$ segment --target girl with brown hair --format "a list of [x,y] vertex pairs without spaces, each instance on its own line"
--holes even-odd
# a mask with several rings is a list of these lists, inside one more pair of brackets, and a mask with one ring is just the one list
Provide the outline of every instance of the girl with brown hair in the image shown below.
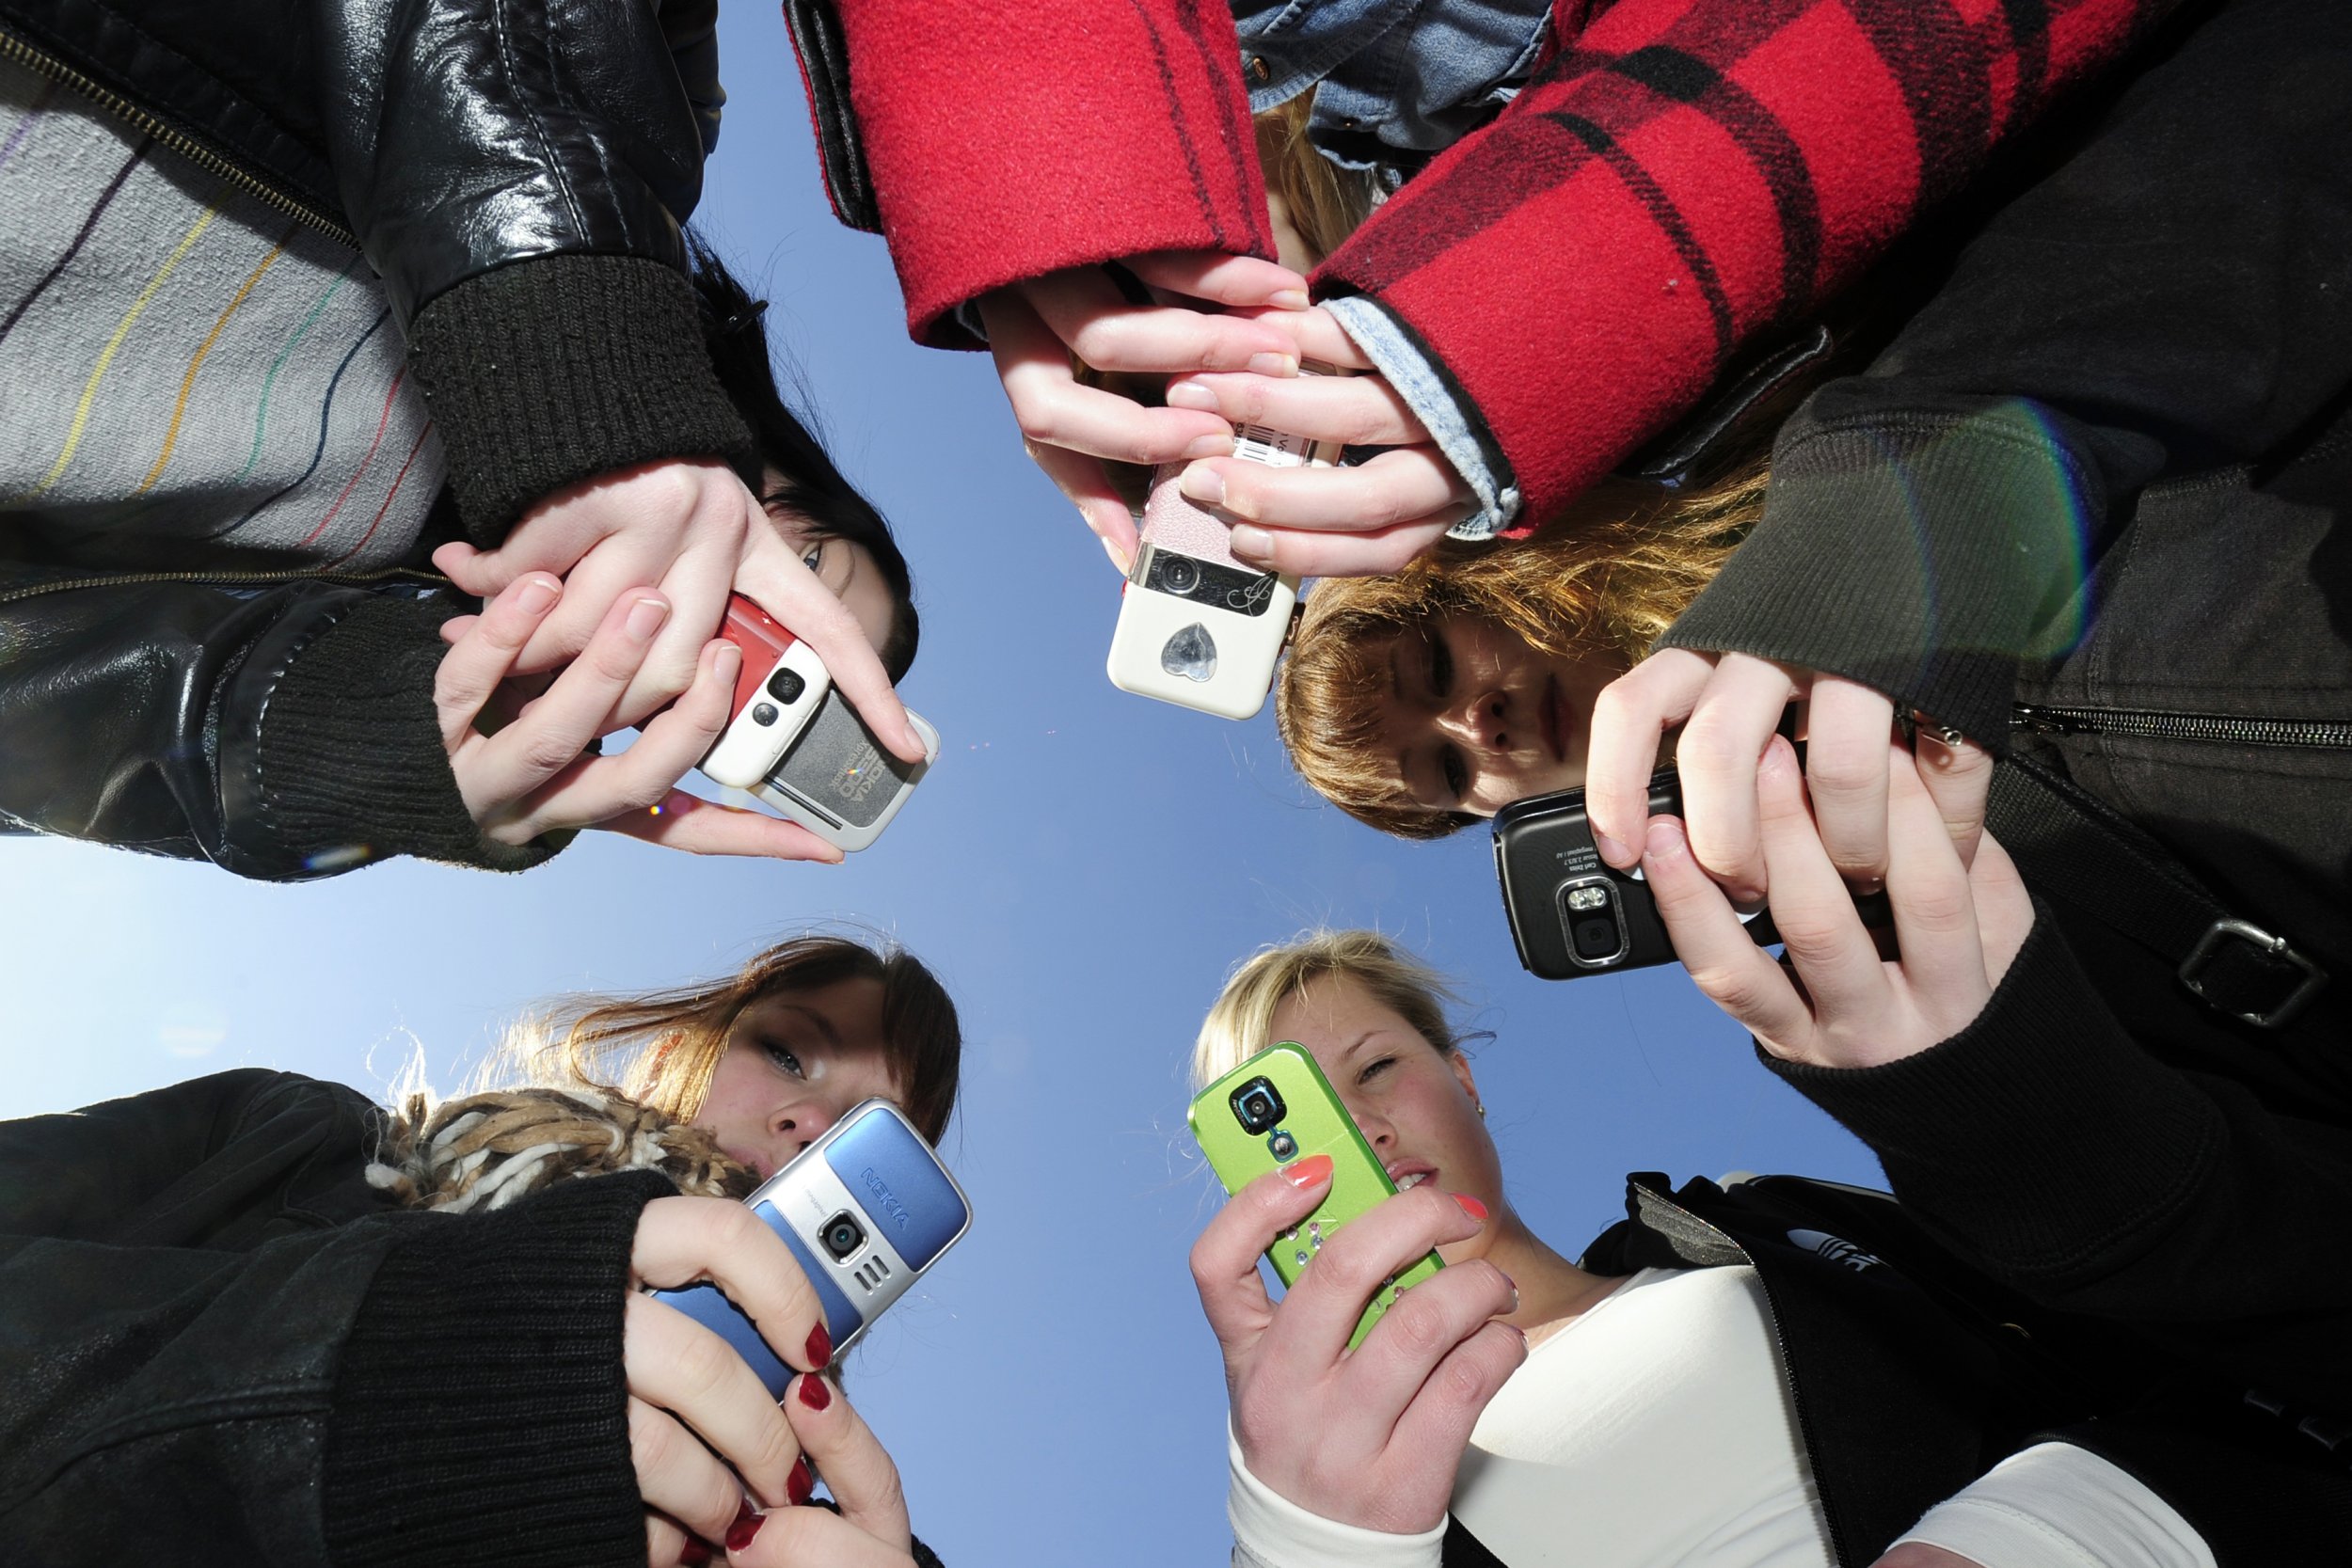
[[[961,1036],[953,1001],[918,959],[884,943],[806,934],[769,947],[728,979],[641,996],[564,1003],[518,1034],[500,1069],[527,1085],[389,1111],[350,1088],[285,1073],[244,1069],[67,1114],[0,1124],[0,1287],[10,1333],[0,1360],[0,1535],[110,1557],[169,1544],[176,1561],[692,1566],[723,1545],[734,1562],[903,1565],[936,1560],[913,1539],[890,1459],[824,1372],[833,1351],[812,1291],[784,1243],[736,1202],[863,1099],[887,1096],[936,1140],[955,1104]],[[639,1291],[703,1280],[720,1283],[799,1376],[780,1405],[715,1335]],[[821,1467],[839,1513],[804,1507]],[[168,1495],[167,1513],[129,1504]]]

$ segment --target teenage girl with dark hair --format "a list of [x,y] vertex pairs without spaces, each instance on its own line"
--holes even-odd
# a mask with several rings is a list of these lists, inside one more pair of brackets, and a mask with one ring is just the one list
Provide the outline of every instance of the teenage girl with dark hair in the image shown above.
[[[388,1111],[352,1089],[285,1073],[243,1069],[67,1114],[0,1123],[0,1534],[24,1564],[166,1555],[174,1562],[692,1568],[723,1543],[735,1563],[898,1565],[935,1560],[913,1541],[891,1461],[831,1381],[824,1321],[791,1253],[736,1201],[863,1099],[892,1098],[935,1141],[955,1104],[961,1037],[953,1002],[912,955],[833,936],[804,936],[767,949],[728,980],[634,998],[567,1003],[520,1032],[507,1064],[539,1085]],[[780,1406],[718,1337],[636,1291],[700,1279],[720,1282],[801,1375]],[[810,1509],[812,1460],[840,1510]]]

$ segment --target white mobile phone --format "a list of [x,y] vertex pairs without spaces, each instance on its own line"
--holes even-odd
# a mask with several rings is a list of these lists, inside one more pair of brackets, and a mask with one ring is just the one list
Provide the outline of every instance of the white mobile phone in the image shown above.
[[698,765],[703,773],[727,787],[750,789],[766,777],[816,715],[831,689],[830,674],[813,649],[747,597],[731,594],[720,633],[741,649],[742,658],[732,699],[729,723]]
[[[898,1108],[888,1101],[872,1098],[854,1106],[819,1138],[744,1201],[786,1243],[812,1284],[836,1359],[970,1227],[971,1208],[959,1184]],[[748,1317],[715,1286],[706,1284],[651,1292],[721,1335],[762,1378],[771,1395],[780,1399],[794,1371],[771,1352]]]
[[[1294,576],[1261,572],[1235,560],[1230,548],[1229,524],[1182,497],[1176,482],[1185,464],[1164,465],[1155,475],[1139,526],[1139,546],[1123,594],[1106,664],[1111,684],[1124,690],[1234,720],[1251,719],[1263,708],[1294,619],[1298,579]],[[1328,466],[1341,454],[1339,444],[1311,441],[1257,426],[1245,426],[1237,435],[1234,456],[1274,467]],[[1327,366],[1309,365],[1301,373],[1333,373]]]
[[837,689],[827,689],[797,736],[763,778],[750,785],[751,795],[847,852],[868,847],[896,816],[940,752],[940,734],[928,721],[909,709],[908,718],[926,749],[923,763],[904,763],[884,748]]

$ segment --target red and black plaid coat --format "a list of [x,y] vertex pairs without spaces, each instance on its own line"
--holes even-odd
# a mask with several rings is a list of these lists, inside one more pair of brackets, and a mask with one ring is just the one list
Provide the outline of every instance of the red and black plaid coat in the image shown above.
[[[1492,438],[1490,448],[1524,497],[1523,527],[1543,518],[1689,408],[1743,341],[1803,315],[1867,265],[1931,203],[1959,187],[2061,90],[2114,58],[2169,3],[2161,0],[1561,0],[1555,51],[1496,121],[1451,150],[1371,218],[1317,273],[1320,291],[1371,295],[1418,338]],[[947,24],[933,0],[837,0],[837,21],[873,210],[861,215],[828,154],[836,208],[887,235],[918,341],[970,346],[952,311],[991,287],[1152,248],[1202,247],[1273,254],[1232,24],[1217,0],[1032,0],[995,18],[961,7]],[[796,31],[804,33],[815,0],[795,0]],[[811,69],[823,130],[825,82]]]

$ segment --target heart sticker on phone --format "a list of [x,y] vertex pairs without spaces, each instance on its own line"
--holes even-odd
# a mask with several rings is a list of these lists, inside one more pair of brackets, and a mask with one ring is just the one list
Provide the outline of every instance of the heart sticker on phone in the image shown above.
[[1214,677],[1216,667],[1216,650],[1214,641],[1203,626],[1197,622],[1182,628],[1170,636],[1163,648],[1160,662],[1164,672],[1205,684]]

